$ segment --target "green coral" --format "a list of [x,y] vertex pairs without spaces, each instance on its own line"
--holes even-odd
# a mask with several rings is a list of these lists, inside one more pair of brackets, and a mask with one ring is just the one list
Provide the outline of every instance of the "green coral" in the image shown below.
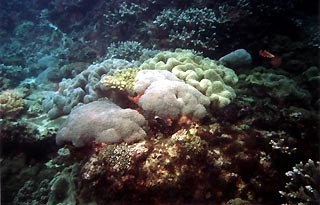
[[103,76],[100,82],[104,85],[104,86],[121,90],[125,90],[131,92],[133,91],[134,85],[134,79],[136,75],[139,71],[141,69],[137,68],[126,68],[128,69],[120,70],[116,71],[113,75],[107,75]]
[[254,69],[252,74],[248,75],[245,79],[245,81],[254,85],[259,85],[264,87],[267,88],[267,92],[269,96],[274,98],[277,99],[282,99],[287,98],[291,96],[293,96],[299,99],[303,99],[308,100],[311,96],[309,92],[299,87],[297,83],[293,80],[284,75],[274,73],[273,71],[270,71],[262,67],[258,67]]
[[230,103],[232,99],[234,99],[236,95],[232,87],[238,80],[238,78],[234,71],[222,65],[220,65],[215,61],[201,56],[196,54],[190,50],[176,49],[175,52],[165,51],[158,54],[154,57],[147,60],[140,66],[140,69],[147,69],[166,70],[171,71],[174,75],[183,80],[187,83],[191,85],[200,91],[219,107],[223,107]]
[[107,47],[106,56],[106,58],[116,58],[125,59],[129,61],[135,60],[139,60],[139,58],[143,53],[144,48],[141,44],[141,43],[134,41],[127,41],[123,42],[119,41],[121,42],[112,43]]

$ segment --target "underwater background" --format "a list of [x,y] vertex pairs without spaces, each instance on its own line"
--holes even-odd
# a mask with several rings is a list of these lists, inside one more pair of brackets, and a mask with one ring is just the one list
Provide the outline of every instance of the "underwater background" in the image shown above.
[[50,0],[2,0],[0,6],[0,74],[1,205],[65,204],[226,204],[230,205],[261,204],[320,204],[319,126],[320,86],[319,50],[320,46],[319,1],[311,0],[266,1],[262,0],[175,0]]

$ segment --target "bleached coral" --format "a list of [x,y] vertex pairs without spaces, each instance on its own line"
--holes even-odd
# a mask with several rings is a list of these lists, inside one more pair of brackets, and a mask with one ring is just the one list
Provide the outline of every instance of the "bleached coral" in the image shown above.
[[175,76],[170,72],[165,70],[142,70],[138,72],[135,78],[134,91],[138,93],[144,93],[147,88],[154,82],[160,80],[180,81],[182,81],[180,79]]
[[210,104],[209,98],[205,96],[200,92],[198,90],[175,77],[173,74],[167,71],[155,70],[143,70],[138,73],[136,78],[135,91],[139,93],[143,93],[138,103],[142,108],[145,112],[160,116],[160,117],[167,118],[165,117],[175,118],[181,115],[190,115],[196,118],[203,118],[206,114],[206,110],[205,106]]
[[145,122],[144,117],[135,110],[127,109],[123,109],[116,105],[108,101],[96,101],[79,107],[72,111],[60,130],[58,131],[56,139],[57,144],[62,144],[66,142],[72,142],[73,145],[77,147],[81,147],[93,142],[116,143],[124,141],[130,143],[143,139],[146,135],[145,131],[141,127]]

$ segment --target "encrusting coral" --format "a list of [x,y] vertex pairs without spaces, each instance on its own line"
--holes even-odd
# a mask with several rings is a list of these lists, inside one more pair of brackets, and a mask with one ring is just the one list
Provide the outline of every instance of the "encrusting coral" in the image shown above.
[[8,90],[6,91],[2,91],[0,95],[0,116],[3,117],[11,117],[13,118],[19,114],[24,108],[24,103],[22,98],[13,92]]

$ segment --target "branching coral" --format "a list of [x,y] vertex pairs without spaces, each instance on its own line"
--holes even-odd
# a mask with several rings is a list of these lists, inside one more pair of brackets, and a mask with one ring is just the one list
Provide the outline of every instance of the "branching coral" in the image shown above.
[[290,182],[286,183],[286,191],[280,191],[280,194],[287,199],[290,204],[319,204],[320,200],[320,162],[318,161],[314,162],[313,160],[309,159],[307,163],[304,164],[301,162],[292,168],[294,170],[286,172],[286,176],[290,177]]
[[216,29],[217,19],[214,10],[209,8],[189,8],[185,10],[175,9],[164,9],[161,14],[157,16],[153,22],[155,26],[159,27],[160,33],[165,33],[164,37],[168,37],[169,40],[173,47],[182,46],[185,48],[197,48],[203,50],[208,50],[213,51],[217,47],[216,34]]
[[1,117],[14,117],[18,115],[24,107],[24,103],[22,98],[13,92],[11,91],[2,91],[0,95],[0,111]]

